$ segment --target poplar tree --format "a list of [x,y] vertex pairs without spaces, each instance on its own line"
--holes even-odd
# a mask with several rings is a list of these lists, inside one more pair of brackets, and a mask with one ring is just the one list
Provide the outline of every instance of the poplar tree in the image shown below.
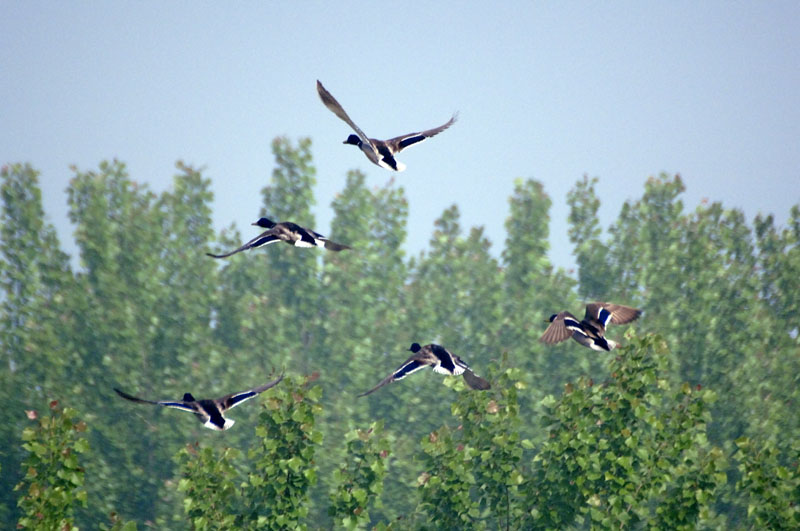
[[[331,229],[332,240],[352,246],[352,250],[325,254],[320,293],[320,326],[324,332],[324,340],[314,364],[321,374],[327,403],[323,415],[327,431],[325,457],[320,459],[321,480],[319,492],[326,494],[337,487],[333,475],[348,458],[341,441],[354,431],[366,429],[372,422],[381,419],[389,426],[396,426],[415,415],[405,401],[409,396],[389,398],[377,394],[357,399],[358,394],[370,388],[403,361],[411,341],[407,324],[409,316],[414,310],[405,292],[407,269],[402,246],[405,240],[408,208],[404,190],[390,182],[381,187],[367,188],[363,172],[350,171],[344,187],[331,204],[334,214]],[[407,451],[394,462],[398,465],[386,479],[387,496],[396,496],[396,502],[370,512],[374,519],[390,517],[410,507],[410,500],[404,495],[406,483],[413,477],[413,464]],[[408,441],[408,434],[391,429],[392,437]],[[403,392],[403,388],[394,388],[392,392]],[[389,399],[395,406],[387,407]]]
[[65,292],[70,289],[72,280],[68,257],[61,249],[55,229],[45,218],[37,172],[28,163],[3,166],[0,172],[2,203],[0,237],[0,280],[3,289],[0,322],[0,343],[2,347],[0,370],[0,395],[5,405],[0,412],[0,437],[3,442],[0,452],[0,467],[3,471],[0,492],[0,516],[15,522],[16,500],[11,489],[19,478],[20,436],[25,420],[23,411],[59,393],[69,382],[69,369],[74,359],[71,355],[71,338],[61,323],[70,323],[74,317],[66,307]]

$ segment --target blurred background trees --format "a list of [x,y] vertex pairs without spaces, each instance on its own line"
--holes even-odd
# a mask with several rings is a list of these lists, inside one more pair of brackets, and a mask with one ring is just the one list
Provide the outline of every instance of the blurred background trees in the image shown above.
[[[524,529],[583,525],[748,528],[800,526],[800,384],[800,204],[792,209],[786,228],[776,226],[770,214],[747,222],[741,212],[714,202],[686,211],[680,175],[649,178],[641,198],[627,201],[612,227],[599,227],[595,179],[581,178],[570,193],[570,234],[578,268],[575,275],[553,267],[547,256],[550,199],[539,181],[518,179],[509,202],[505,248],[495,251],[480,227],[462,228],[457,205],[443,205],[427,250],[410,258],[403,252],[408,208],[403,189],[392,181],[371,189],[360,172],[350,172],[332,206],[331,239],[354,247],[341,253],[276,245],[218,261],[204,253],[233,247],[257,234],[258,227],[213,234],[210,183],[200,170],[178,163],[171,189],[158,195],[136,182],[118,160],[91,170],[76,169],[67,196],[79,257],[67,257],[43,211],[37,173],[30,165],[10,164],[2,168],[2,268],[0,456],[0,522],[35,528],[34,494],[53,499],[51,490],[31,488],[46,475],[68,476],[69,491],[45,517],[84,526],[187,528],[295,526],[409,528],[455,527]],[[262,189],[264,216],[316,228],[312,212],[315,177],[310,141],[279,138],[272,145],[277,165]],[[571,341],[548,348],[538,342],[548,316],[563,309],[578,313],[586,300],[606,300],[641,307],[645,315],[633,325],[609,331],[624,346],[608,354],[592,352]],[[186,414],[119,401],[112,386],[155,399],[220,395],[262,383],[284,368],[290,377],[258,400],[233,411],[237,426],[223,434],[208,431]],[[490,392],[472,392],[462,382],[423,371],[365,398],[356,398],[404,361],[411,342],[443,344],[494,384]],[[67,473],[43,466],[44,448],[68,448]],[[53,399],[60,404],[47,419],[58,430],[44,430],[44,413]]]

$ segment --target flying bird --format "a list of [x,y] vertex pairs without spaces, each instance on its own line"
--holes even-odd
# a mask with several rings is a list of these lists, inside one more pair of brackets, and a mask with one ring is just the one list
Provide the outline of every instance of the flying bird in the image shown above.
[[438,134],[451,126],[457,120],[457,113],[452,116],[449,121],[438,127],[419,132],[403,135],[386,140],[380,140],[369,138],[350,118],[338,102],[324,87],[321,83],[317,80],[317,91],[324,105],[342,120],[348,124],[357,134],[351,134],[343,143],[358,146],[371,162],[386,169],[401,172],[407,167],[393,157],[406,148],[419,143]]
[[268,229],[259,235],[235,250],[222,254],[205,253],[209,256],[216,258],[224,258],[239,252],[264,246],[281,240],[296,247],[323,247],[329,250],[337,252],[347,249],[351,249],[351,247],[330,241],[322,235],[312,230],[304,228],[292,222],[280,222],[276,223],[267,218],[263,217],[251,225],[253,225]]
[[604,338],[606,326],[610,324],[624,324],[634,321],[641,315],[642,311],[638,309],[626,306],[601,302],[587,303],[584,319],[580,321],[566,310],[549,317],[550,324],[540,339],[543,343],[550,344],[560,343],[571,337],[580,344],[593,350],[602,351],[609,351],[617,346],[616,342]]
[[224,417],[226,411],[256,396],[262,392],[278,384],[283,378],[283,373],[279,378],[266,384],[249,390],[231,394],[215,399],[195,399],[191,393],[185,393],[182,400],[172,401],[151,401],[132,396],[114,387],[115,392],[125,399],[135,402],[159,405],[193,413],[207,428],[220,431],[228,429],[234,425],[235,421]]
[[474,390],[487,390],[491,387],[488,381],[474,374],[466,363],[459,357],[453,354],[440,345],[430,344],[422,347],[417,343],[413,343],[409,349],[413,354],[401,366],[386,377],[377,385],[368,391],[359,395],[359,397],[368,395],[385,385],[394,381],[401,379],[430,365],[435,373],[453,375],[463,375],[466,382]]

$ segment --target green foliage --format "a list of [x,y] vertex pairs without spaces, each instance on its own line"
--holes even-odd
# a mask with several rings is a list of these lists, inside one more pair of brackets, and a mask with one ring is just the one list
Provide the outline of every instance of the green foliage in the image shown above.
[[22,437],[24,449],[28,454],[22,464],[25,474],[21,482],[13,489],[20,493],[19,506],[23,513],[16,526],[20,528],[43,530],[62,530],[77,529],[73,522],[75,504],[87,505],[87,492],[84,486],[84,469],[79,463],[79,456],[89,449],[88,441],[83,434],[86,430],[86,423],[77,419],[77,413],[74,409],[61,407],[55,399],[49,403],[50,413],[40,417],[36,411],[28,411],[28,418],[38,421],[36,428],[25,428]]
[[[157,397],[166,391],[180,396],[186,391],[212,387],[208,383],[219,380],[220,356],[215,357],[211,342],[210,309],[213,299],[209,291],[197,287],[213,285],[214,267],[199,249],[187,248],[186,241],[199,245],[211,234],[209,181],[190,168],[179,163],[173,189],[159,196],[132,180],[122,162],[102,162],[96,171],[77,171],[68,191],[70,210],[83,265],[66,305],[75,319],[65,322],[73,362],[65,373],[65,387],[85,402],[94,429],[90,435],[94,447],[104,447],[104,452],[86,463],[95,480],[87,484],[91,495],[97,501],[93,519],[96,526],[114,509],[124,516],[157,522],[165,505],[175,496],[172,490],[165,487],[164,479],[172,477],[174,447],[184,444],[187,430],[203,429],[187,415],[172,423],[159,421],[162,411],[131,410],[131,415],[119,415],[120,409],[132,406],[118,403],[111,387],[133,390],[145,396]],[[123,476],[117,472],[123,463],[131,471]]]
[[524,479],[521,463],[523,448],[532,446],[529,440],[521,440],[517,391],[525,385],[519,382],[519,369],[505,369],[494,382],[492,390],[484,392],[470,391],[460,379],[448,379],[447,383],[460,391],[451,409],[457,423],[455,428],[444,426],[421,440],[423,472],[418,479],[421,502],[418,510],[424,511],[428,522],[435,522],[438,528],[515,528],[523,514],[518,490]]
[[[572,378],[575,373],[593,375],[600,370],[594,357],[588,356],[576,349],[563,346],[552,348],[539,342],[547,318],[554,313],[576,307],[578,303],[572,289],[575,283],[562,269],[555,270],[547,256],[549,229],[549,209],[552,203],[541,182],[519,179],[515,181],[514,193],[509,200],[510,214],[505,223],[507,231],[506,245],[502,255],[504,265],[503,284],[502,325],[499,335],[501,352],[508,353],[508,365],[521,369],[520,376],[529,392],[520,395],[520,407],[531,412],[544,395],[558,391],[560,384]],[[522,437],[534,440],[541,438],[541,433],[532,422],[522,425]]]
[[370,520],[368,506],[372,504],[380,504],[380,496],[383,490],[383,481],[387,471],[387,458],[389,454],[389,444],[384,434],[382,420],[374,423],[366,430],[357,429],[346,434],[347,450],[345,461],[333,472],[333,478],[337,485],[335,489],[330,495],[329,515],[333,517],[335,528],[354,529],[365,526]]
[[548,436],[533,461],[534,467],[526,489],[530,509],[528,526],[535,528],[566,527],[577,521],[600,527],[627,527],[644,524],[658,528],[693,529],[701,522],[713,518],[709,506],[726,480],[723,453],[708,443],[706,430],[709,421],[708,404],[716,398],[712,391],[693,389],[686,383],[675,389],[667,379],[667,353],[663,340],[655,335],[637,339],[629,333],[630,345],[620,349],[609,365],[610,380],[598,385],[586,378],[567,385],[561,398],[548,397],[543,401],[544,413],[543,420]]
[[308,490],[317,480],[314,459],[316,450],[323,440],[322,432],[315,426],[316,417],[322,410],[318,402],[321,396],[321,389],[318,385],[308,388],[312,381],[297,382],[288,375],[265,399],[256,429],[257,445],[248,451],[248,458],[252,464],[243,495],[248,501],[246,517],[258,528],[271,529],[296,528],[305,529],[307,525],[301,521],[309,514]]
[[[296,249],[296,253],[284,250],[270,249],[261,257],[266,260],[266,266],[272,273],[266,284],[262,281],[258,295],[268,297],[270,307],[283,308],[283,315],[277,324],[281,331],[281,337],[270,335],[268,341],[274,344],[279,340],[286,345],[287,350],[295,347],[299,338],[301,348],[311,348],[318,339],[314,327],[309,326],[317,312],[316,301],[316,291],[319,260],[315,249]],[[288,139],[276,138],[271,145],[277,163],[270,184],[262,189],[263,205],[261,214],[277,221],[291,221],[313,229],[316,221],[311,211],[316,171],[312,162],[310,138],[298,140],[298,147],[293,147]],[[312,372],[312,367],[300,366],[302,372]],[[274,325],[266,329],[274,332]]]
[[800,445],[795,441],[791,453],[786,460],[771,441],[757,441],[742,437],[735,441],[737,451],[734,457],[738,462],[739,480],[736,484],[736,489],[744,494],[747,505],[747,526],[754,529],[797,529],[800,525]]
[[177,489],[184,494],[183,507],[192,529],[201,530],[232,529],[236,521],[235,503],[238,492],[236,486],[236,471],[232,462],[241,454],[236,448],[226,448],[217,453],[210,447],[200,447],[198,443],[185,446],[176,456],[181,478],[178,482]]
[[[331,224],[331,239],[351,245],[354,250],[337,253],[324,253],[324,266],[318,289],[321,296],[318,304],[319,326],[324,338],[317,352],[305,354],[315,359],[308,363],[328,375],[319,380],[324,389],[325,406],[321,420],[325,427],[324,457],[320,458],[320,483],[316,489],[316,499],[322,499],[338,486],[332,475],[347,458],[345,445],[341,444],[348,433],[382,419],[388,427],[412,420],[412,426],[408,431],[388,430],[394,457],[391,476],[386,483],[386,497],[394,499],[393,503],[375,507],[369,512],[372,519],[389,518],[413,509],[414,501],[406,493],[416,471],[409,451],[420,429],[415,424],[421,418],[414,404],[423,399],[402,387],[392,390],[401,394],[388,396],[377,394],[365,399],[355,399],[356,394],[369,388],[400,362],[410,341],[407,323],[412,312],[405,303],[408,272],[402,247],[406,234],[407,203],[403,189],[390,182],[384,187],[367,188],[363,172],[350,171],[344,189],[331,204],[335,216]],[[323,504],[317,504],[316,520],[327,518]],[[402,447],[400,455],[394,450]]]
[[446,529],[470,528],[477,525],[480,513],[477,501],[472,499],[471,491],[476,482],[472,460],[473,454],[464,452],[465,448],[451,428],[444,426],[421,441],[421,447],[425,454],[423,461],[424,472],[418,478],[420,493],[420,510],[424,512],[426,521]]
[[[220,370],[233,373],[250,370],[254,363],[266,371],[270,369],[269,363],[306,373],[317,369],[308,365],[306,356],[292,356],[293,350],[314,351],[321,339],[316,321],[318,317],[318,287],[319,249],[290,249],[282,242],[265,248],[239,254],[216,262],[222,269],[210,285],[219,297],[213,302],[215,315],[220,319],[214,333],[220,347],[260,353],[269,344],[269,357],[259,356],[254,359],[219,357]],[[287,138],[276,138],[271,145],[276,164],[269,182],[262,190],[263,203],[260,214],[276,221],[291,221],[312,229],[317,228],[311,211],[315,170],[312,164],[309,139],[300,139],[295,147]],[[242,239],[237,234],[235,238],[222,236],[226,249],[241,245]],[[246,241],[255,236],[260,228],[247,227]],[[210,267],[213,260],[203,256],[206,265]],[[258,218],[254,212],[253,223]]]
[[595,189],[598,179],[584,176],[582,180],[577,182],[574,189],[568,193],[567,201],[570,206],[569,223],[570,223],[569,234],[570,240],[575,246],[575,257],[578,268],[579,292],[586,300],[605,300],[612,295],[611,287],[614,277],[611,273],[607,245],[599,239],[601,232],[598,216],[600,201],[596,194]]
[[308,516],[308,490],[316,481],[316,468],[313,460],[316,447],[322,443],[322,435],[315,427],[315,418],[320,408],[317,402],[321,395],[319,386],[308,388],[309,382],[295,383],[292,377],[285,377],[281,384],[261,397],[262,409],[259,422],[255,429],[258,444],[249,450],[244,475],[240,470],[241,452],[234,448],[216,449],[194,443],[182,448],[174,458],[179,466],[178,491],[183,492],[183,508],[192,529],[204,530],[221,529],[278,529],[303,527],[300,521]]
[[[648,179],[641,197],[628,200],[607,233],[599,227],[596,179],[583,178],[569,194],[571,236],[578,265],[578,284],[547,259],[550,200],[541,182],[518,179],[510,199],[505,246],[499,258],[480,227],[462,228],[458,206],[447,207],[435,224],[428,249],[408,260],[403,250],[409,206],[402,186],[368,187],[366,175],[352,171],[332,204],[331,238],[354,247],[342,253],[277,245],[218,261],[204,256],[205,251],[236,246],[254,234],[228,230],[215,239],[211,223],[211,184],[201,171],[179,163],[171,188],[158,195],[132,179],[123,163],[110,160],[89,171],[75,170],[67,194],[79,256],[70,263],[43,211],[37,172],[27,164],[2,167],[0,245],[0,398],[6,406],[0,412],[0,520],[9,528],[25,516],[13,486],[21,481],[23,418],[18,414],[52,396],[84,412],[92,451],[82,456],[88,506],[76,503],[70,519],[84,527],[129,530],[136,525],[163,528],[375,527],[381,529],[435,527],[528,529],[543,527],[796,527],[800,390],[798,345],[800,286],[800,205],[792,208],[786,227],[776,227],[772,216],[760,216],[750,225],[742,213],[713,202],[685,210],[681,177],[664,175]],[[236,429],[212,434],[188,415],[121,401],[110,389],[117,386],[148,397],[215,396],[259,384],[275,366],[296,374],[319,373],[319,388],[287,380],[260,399],[265,406],[236,409]],[[609,354],[591,352],[570,341],[551,347],[538,342],[549,315],[560,310],[580,311],[580,296],[643,307],[644,317],[626,328],[609,327],[612,339],[630,330],[626,346]],[[276,168],[262,185],[262,215],[315,228],[311,141],[278,139],[272,145]],[[462,380],[423,371],[363,399],[355,398],[400,363],[411,341],[442,343],[493,382],[491,392],[466,391]],[[391,445],[391,475],[382,453]],[[258,417],[257,438],[246,426]]]
[[542,183],[532,180],[516,180],[513,194],[509,201],[511,214],[505,223],[508,235],[502,255],[505,266],[504,285],[505,304],[503,310],[505,318],[502,334],[504,347],[508,351],[510,364],[523,369],[523,377],[531,390],[555,391],[554,383],[566,379],[571,360],[560,359],[561,363],[552,363],[553,357],[537,342],[542,332],[541,323],[551,314],[573,306],[574,296],[571,292],[574,282],[560,270],[555,271],[547,256],[549,229],[549,209],[552,202],[545,192]]
[[[771,440],[784,452],[800,434],[800,417],[794,413],[800,405],[797,323],[793,309],[800,289],[797,243],[800,232],[800,208],[793,208],[786,229],[777,229],[771,216],[757,217],[751,229],[741,211],[724,209],[722,204],[704,201],[692,212],[685,212],[681,197],[685,187],[680,177],[663,174],[647,180],[643,198],[626,202],[616,223],[610,229],[607,243],[591,241],[590,245],[608,249],[609,271],[606,275],[612,300],[644,308],[644,316],[637,326],[656,331],[669,342],[671,378],[701,385],[725,397],[709,407],[714,419],[707,432],[712,442],[731,453],[734,440],[744,435]],[[730,480],[713,508],[737,518],[746,502],[734,491],[734,481]],[[582,199],[573,205],[573,212],[591,212],[591,194],[585,182],[578,185],[575,195]],[[576,255],[584,252],[576,245]]]
[[5,472],[0,492],[0,521],[15,522],[16,501],[12,487],[20,480],[19,465],[23,458],[20,437],[23,427],[20,411],[36,407],[49,396],[59,396],[63,374],[68,371],[74,359],[70,354],[71,336],[63,330],[72,317],[64,308],[68,294],[74,288],[66,255],[60,250],[54,227],[45,221],[37,172],[27,164],[15,164],[2,167],[0,190],[2,205],[0,212],[0,281],[2,287],[0,302],[0,399],[4,405],[0,412],[0,464]]
[[102,523],[99,525],[99,529],[103,531],[137,531],[137,526],[135,521],[126,521],[121,518],[115,511],[110,514],[110,526]]
[[[411,295],[417,309],[412,317],[413,336],[436,338],[442,345],[457,345],[465,338],[471,338],[469,346],[473,356],[483,351],[496,352],[501,348],[500,331],[502,324],[502,286],[503,276],[498,262],[489,252],[491,244],[483,234],[483,228],[473,228],[466,238],[461,233],[458,207],[454,205],[443,212],[441,217],[435,221],[435,230],[430,242],[430,250],[413,263]],[[484,280],[480,282],[475,282],[476,277]]]
[[782,230],[775,227],[773,215],[757,216],[754,223],[758,249],[758,261],[761,268],[762,288],[762,296],[775,313],[778,321],[776,324],[789,333],[800,331],[800,302],[796,296],[797,290],[800,283],[800,205],[796,205],[791,209],[787,227]]

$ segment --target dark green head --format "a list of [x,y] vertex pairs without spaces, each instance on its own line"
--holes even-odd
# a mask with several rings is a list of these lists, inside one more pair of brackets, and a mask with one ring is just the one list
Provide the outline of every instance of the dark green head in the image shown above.
[[258,221],[252,224],[260,227],[269,229],[275,227],[276,223],[265,217],[261,217]]

